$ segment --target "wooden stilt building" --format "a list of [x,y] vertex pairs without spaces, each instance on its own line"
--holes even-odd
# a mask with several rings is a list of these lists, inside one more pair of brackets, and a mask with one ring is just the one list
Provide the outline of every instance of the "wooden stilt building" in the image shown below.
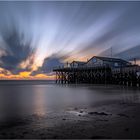
[[116,58],[101,57],[95,56],[88,61],[86,62],[73,61],[68,67],[62,67],[54,68],[53,71],[56,72],[56,83],[67,84],[76,83],[80,83],[99,84],[117,84],[131,86],[140,86],[140,67],[136,65],[132,65],[128,62],[124,60]]

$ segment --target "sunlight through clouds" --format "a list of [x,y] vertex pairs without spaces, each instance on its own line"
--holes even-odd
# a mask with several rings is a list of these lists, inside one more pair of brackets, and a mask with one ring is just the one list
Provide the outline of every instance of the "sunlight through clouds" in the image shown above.
[[[138,55],[132,54],[131,58],[127,57],[126,52],[134,48],[140,44],[139,35],[140,37],[140,18],[138,13],[140,12],[139,5],[140,7],[140,2],[133,2],[113,1],[115,2],[107,1],[103,2],[91,1],[85,2],[87,1],[60,1],[62,2],[54,1],[42,1],[44,2],[34,1],[36,2],[30,1],[31,2],[23,1],[19,2],[17,1],[13,2],[7,1],[8,2],[0,1],[0,20],[1,18],[0,27],[0,67],[6,71],[9,71],[13,77],[17,75],[17,77],[32,78],[34,74],[40,75],[44,74],[44,77],[50,76],[47,70],[46,73],[42,73],[42,69],[49,69],[48,67],[44,67],[44,61],[49,60],[45,63],[50,63],[49,61],[53,62],[51,65],[59,65],[59,62],[63,63],[70,62],[76,59],[85,61],[94,55],[110,56],[110,48],[112,47],[114,57],[120,57],[129,61],[135,56],[139,61]],[[13,38],[14,39],[10,39],[11,33]],[[29,74],[25,75],[24,76],[24,72]],[[55,64],[52,60],[55,59]],[[10,40],[7,40],[8,36]]]

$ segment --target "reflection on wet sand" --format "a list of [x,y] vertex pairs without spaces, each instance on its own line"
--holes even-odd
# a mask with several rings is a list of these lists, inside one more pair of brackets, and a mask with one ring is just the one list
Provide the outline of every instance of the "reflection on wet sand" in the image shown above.
[[[138,132],[140,125],[139,117],[140,117],[139,109],[140,105],[140,94],[139,89],[125,88],[118,86],[107,86],[79,85],[69,85],[65,86],[52,84],[40,85],[33,85],[23,84],[21,85],[1,85],[0,90],[0,138],[140,138],[139,132]],[[115,129],[117,131],[112,131]]]
[[35,103],[34,108],[34,114],[38,116],[38,117],[42,117],[46,115],[47,115],[47,111],[45,107],[45,101],[44,94],[46,93],[42,92],[44,91],[39,88],[38,88],[36,89],[35,90],[36,94],[34,96],[34,105]]

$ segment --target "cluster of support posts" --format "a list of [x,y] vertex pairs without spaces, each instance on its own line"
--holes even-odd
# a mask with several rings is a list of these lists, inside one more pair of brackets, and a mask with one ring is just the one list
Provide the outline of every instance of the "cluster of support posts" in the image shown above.
[[98,84],[103,83],[101,84],[109,83],[111,80],[111,69],[108,67],[101,67],[95,68],[96,67],[92,68],[67,68],[54,70],[56,73],[56,83],[63,83],[61,84],[66,83],[96,83]]
[[140,87],[140,76],[139,74],[138,76],[136,71],[130,71],[126,72],[116,73],[112,74],[112,84],[117,84],[122,85],[129,86],[132,87],[130,86]]
[[118,85],[135,86],[140,87],[140,75],[137,75],[137,71],[135,70],[131,70],[123,71],[123,69],[120,69],[120,71],[116,71],[110,68],[110,67],[103,66],[101,67],[91,67],[73,68],[64,68],[54,69],[54,70],[56,73],[56,83],[66,84],[79,83],[96,84],[114,84]]

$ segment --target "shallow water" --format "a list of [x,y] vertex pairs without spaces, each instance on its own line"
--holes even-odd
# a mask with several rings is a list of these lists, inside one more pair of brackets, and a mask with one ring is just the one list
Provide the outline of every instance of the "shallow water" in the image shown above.
[[0,87],[0,122],[9,122],[9,120],[13,120],[17,118],[21,119],[27,116],[34,114],[38,116],[44,116],[59,113],[61,114],[63,110],[68,110],[66,109],[72,108],[81,107],[79,108],[93,106],[98,106],[112,102],[119,102],[117,101],[125,102],[135,102],[139,103],[140,101],[140,89],[125,88],[117,86],[90,85],[59,85],[51,83],[52,84],[45,83],[37,84],[37,82],[32,84],[27,82],[23,82],[19,84],[18,80],[16,85],[16,83],[1,84]]

